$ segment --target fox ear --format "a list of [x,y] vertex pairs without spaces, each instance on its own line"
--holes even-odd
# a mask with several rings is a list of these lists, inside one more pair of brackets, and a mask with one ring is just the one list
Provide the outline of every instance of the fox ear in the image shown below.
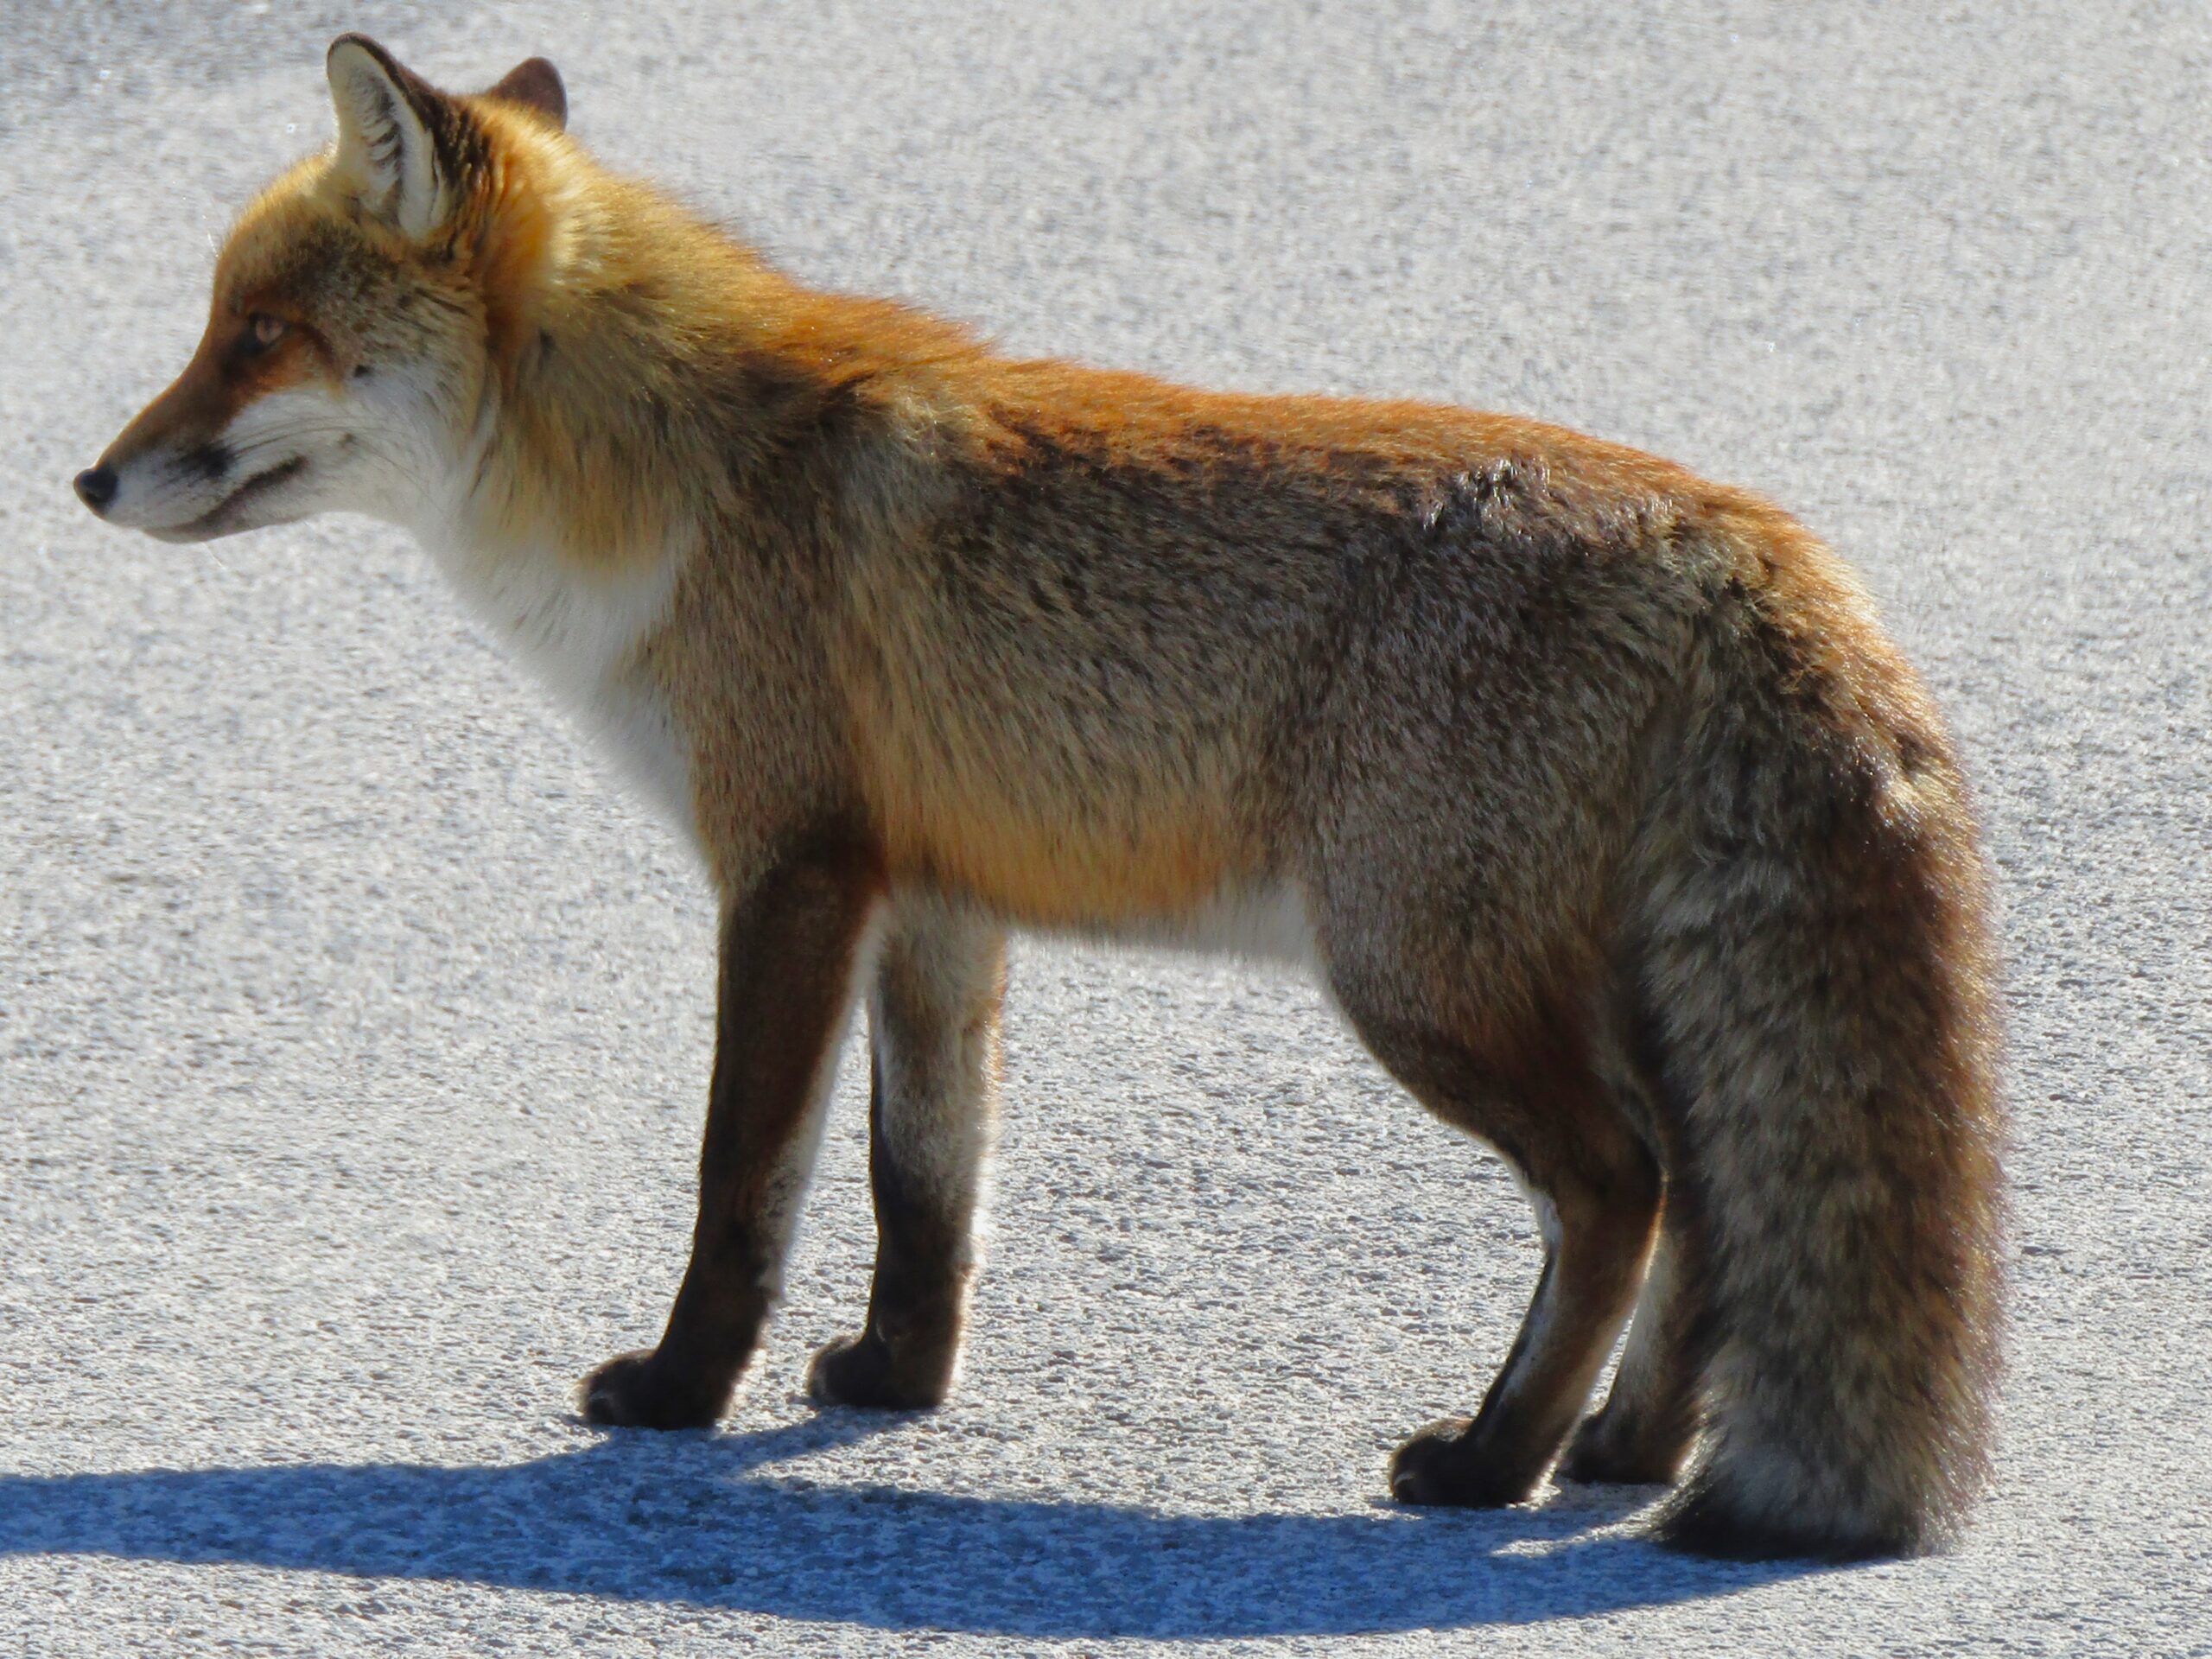
[[454,205],[452,169],[442,149],[442,131],[448,140],[459,117],[448,100],[406,69],[373,41],[353,33],[334,41],[326,62],[337,118],[336,168],[358,191],[365,209],[411,238],[423,240],[444,221]]
[[527,107],[550,122],[555,128],[565,128],[567,103],[563,79],[553,64],[543,57],[532,57],[518,65],[482,95]]

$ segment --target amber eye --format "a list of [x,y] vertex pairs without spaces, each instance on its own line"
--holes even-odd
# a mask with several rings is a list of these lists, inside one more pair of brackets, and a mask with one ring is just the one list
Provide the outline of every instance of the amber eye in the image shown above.
[[249,318],[247,332],[239,343],[246,355],[256,355],[269,349],[287,332],[288,325],[283,320],[267,314],[256,313]]

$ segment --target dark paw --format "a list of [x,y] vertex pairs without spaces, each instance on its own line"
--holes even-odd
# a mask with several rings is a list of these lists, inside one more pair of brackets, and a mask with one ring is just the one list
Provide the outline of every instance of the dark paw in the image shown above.
[[1623,1427],[1607,1412],[1602,1412],[1582,1421],[1557,1468],[1558,1478],[1579,1484],[1663,1484],[1675,1480],[1685,1448],[1674,1445],[1661,1447]]
[[1401,1446],[1392,1459],[1389,1473],[1391,1493],[1399,1502],[1414,1505],[1484,1508],[1512,1504],[1526,1499],[1535,1489],[1542,1471],[1541,1463],[1533,1470],[1524,1467],[1526,1459],[1508,1459],[1483,1444],[1478,1425],[1462,1417],[1434,1422]]
[[874,1332],[836,1339],[819,1351],[812,1360],[808,1380],[809,1395],[817,1402],[871,1408],[900,1410],[926,1409],[940,1405],[949,1391],[951,1366],[943,1361],[922,1367],[902,1363]]
[[683,1376],[662,1361],[657,1351],[639,1351],[609,1360],[588,1376],[580,1389],[582,1411],[588,1420],[600,1425],[674,1429],[705,1427],[715,1422],[728,1403],[728,1386],[702,1387],[697,1377]]

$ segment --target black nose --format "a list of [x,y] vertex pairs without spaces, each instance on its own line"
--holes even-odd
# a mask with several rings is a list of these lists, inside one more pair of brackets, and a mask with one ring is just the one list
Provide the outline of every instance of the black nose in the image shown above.
[[104,465],[80,472],[74,479],[74,491],[88,507],[96,512],[102,512],[115,497],[118,481],[114,473]]

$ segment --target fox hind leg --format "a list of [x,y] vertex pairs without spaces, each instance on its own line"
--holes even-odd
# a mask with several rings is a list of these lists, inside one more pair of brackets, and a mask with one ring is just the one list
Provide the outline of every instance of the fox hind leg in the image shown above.
[[1534,1201],[1544,1231],[1545,1264],[1523,1325],[1475,1417],[1433,1424],[1401,1446],[1391,1465],[1392,1494],[1406,1503],[1482,1507],[1521,1502],[1535,1490],[1573,1425],[1635,1300],[1659,1208],[1660,1172],[1633,1123],[1593,1067],[1577,1022],[1561,1008],[1544,1008],[1507,1041],[1376,1012],[1353,988],[1338,983],[1338,998],[1368,1048],[1432,1113],[1497,1147],[1510,1161]]
[[974,1256],[973,1235],[995,1120],[1000,1011],[1004,988],[1004,934],[995,924],[938,906],[917,902],[893,916],[869,1001],[871,1050],[870,1168],[880,1241],[867,1323],[861,1333],[834,1341],[816,1356],[810,1376],[809,1392],[823,1403],[904,1409],[934,1407],[946,1397],[957,1367]]
[[1618,1096],[1631,1105],[1646,1141],[1665,1171],[1659,1229],[1605,1406],[1579,1425],[1560,1464],[1559,1478],[1579,1483],[1662,1484],[1675,1481],[1696,1440],[1700,1421],[1700,1370],[1712,1339],[1707,1230],[1692,1182],[1678,1178],[1684,1156],[1683,1103],[1669,1093],[1648,1014],[1626,1001],[1617,1008],[1611,1038],[1599,1051]]
[[1669,1484],[1677,1477],[1698,1432],[1697,1371],[1700,1313],[1696,1243],[1686,1194],[1671,1187],[1662,1203],[1662,1227],[1605,1405],[1578,1427],[1560,1466],[1560,1477],[1578,1483]]

